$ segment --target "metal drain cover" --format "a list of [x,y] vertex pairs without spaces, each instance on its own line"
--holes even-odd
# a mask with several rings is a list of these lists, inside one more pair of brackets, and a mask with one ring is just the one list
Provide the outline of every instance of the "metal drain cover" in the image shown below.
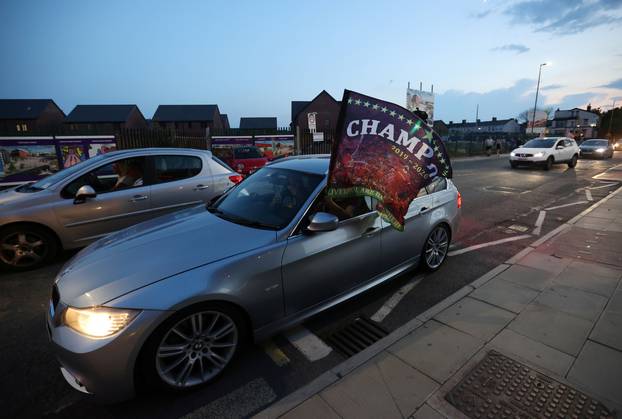
[[597,418],[601,419],[614,417],[600,402],[573,388],[557,381],[495,351],[489,351],[485,358],[476,365],[445,397],[447,401],[471,418]]
[[349,357],[363,350],[388,334],[386,330],[371,320],[365,317],[358,317],[349,324],[333,333],[326,338],[326,342],[338,351],[347,357]]

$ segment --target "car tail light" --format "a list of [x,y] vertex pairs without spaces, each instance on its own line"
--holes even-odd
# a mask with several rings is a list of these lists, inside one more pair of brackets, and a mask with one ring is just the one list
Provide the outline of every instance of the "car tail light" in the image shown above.
[[233,182],[234,184],[238,184],[239,183],[243,180],[243,176],[238,174],[234,175],[229,176],[229,180]]
[[462,197],[460,193],[461,192],[458,192],[457,197],[457,208],[461,208],[462,204]]

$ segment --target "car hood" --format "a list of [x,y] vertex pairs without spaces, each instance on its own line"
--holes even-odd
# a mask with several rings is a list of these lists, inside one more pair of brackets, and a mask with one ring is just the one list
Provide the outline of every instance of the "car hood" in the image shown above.
[[258,248],[273,242],[276,238],[276,231],[256,229],[231,223],[208,212],[203,205],[148,221],[110,235],[94,243],[79,253],[63,267],[56,281],[63,302],[76,307],[86,307],[103,304],[124,294],[184,271]]
[[603,149],[607,149],[608,147],[609,146],[601,145],[581,145],[580,148],[582,150],[590,150]]
[[523,147],[512,150],[514,153],[527,154],[535,154],[540,152],[547,153],[551,151],[551,149],[547,148],[528,148]]
[[23,192],[17,192],[15,188],[11,188],[0,191],[0,206],[27,207],[37,204],[41,201],[45,200],[49,195],[48,191],[41,191],[29,193]]

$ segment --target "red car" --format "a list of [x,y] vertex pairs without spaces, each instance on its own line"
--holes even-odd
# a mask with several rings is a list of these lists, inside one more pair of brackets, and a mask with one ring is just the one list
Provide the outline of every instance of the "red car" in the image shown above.
[[250,175],[264,166],[268,163],[268,159],[264,156],[259,148],[255,146],[241,146],[233,149],[233,156],[229,158],[227,162],[234,170],[243,175],[246,176]]

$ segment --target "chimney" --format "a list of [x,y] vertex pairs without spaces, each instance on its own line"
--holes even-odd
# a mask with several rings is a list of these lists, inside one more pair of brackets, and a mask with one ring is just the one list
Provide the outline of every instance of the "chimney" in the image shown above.
[[497,121],[497,117],[492,117],[492,121],[495,122]]
[[454,122],[450,120],[449,123],[449,125],[452,125],[453,123]]
[[591,111],[591,104],[592,103],[588,104],[586,109],[588,112]]
[[479,119],[477,119],[476,122],[479,123],[482,121]]
[[466,124],[466,119],[463,119],[462,122],[464,124]]

